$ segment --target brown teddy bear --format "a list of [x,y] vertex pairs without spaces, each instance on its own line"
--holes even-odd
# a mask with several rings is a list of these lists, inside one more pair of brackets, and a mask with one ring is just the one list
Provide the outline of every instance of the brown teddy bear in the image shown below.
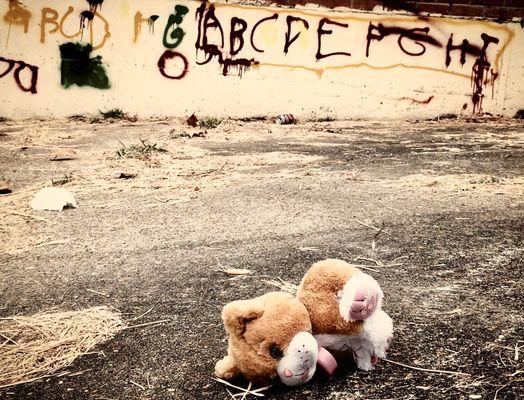
[[289,386],[295,386],[309,381],[315,373],[317,363],[329,373],[333,373],[336,367],[336,360],[324,349],[320,349],[311,332],[311,323],[307,309],[298,299],[289,294],[281,292],[271,292],[253,299],[234,301],[223,307],[222,317],[228,336],[228,355],[216,363],[215,373],[218,377],[228,379],[241,375],[253,382],[264,383],[278,376],[283,383]]
[[222,316],[228,336],[228,355],[216,363],[215,372],[218,377],[228,379],[241,375],[256,383],[264,383],[278,376],[285,385],[294,386],[305,383],[313,377],[317,364],[330,375],[336,368],[336,361],[326,348],[338,351],[349,351],[354,353],[358,368],[371,371],[378,358],[384,358],[388,342],[392,335],[392,321],[381,309],[383,293],[378,284],[373,278],[341,260],[326,260],[314,264],[305,275],[298,289],[297,297],[281,292],[272,292],[253,299],[234,301],[223,307]]

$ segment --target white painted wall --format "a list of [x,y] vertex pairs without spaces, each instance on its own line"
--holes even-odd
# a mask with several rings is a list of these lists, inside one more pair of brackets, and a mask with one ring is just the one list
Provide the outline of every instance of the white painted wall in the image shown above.
[[[224,30],[225,42],[224,57],[228,57],[231,17],[243,18],[247,23],[244,48],[235,58],[255,58],[260,64],[240,75],[232,68],[225,77],[216,59],[203,66],[195,62],[205,60],[205,53],[196,51],[198,24],[195,14],[200,2],[156,0],[141,1],[121,0],[105,0],[95,16],[92,25],[83,31],[83,39],[89,41],[91,28],[95,49],[91,56],[101,56],[112,88],[105,90],[74,85],[66,89],[61,84],[59,44],[79,40],[80,12],[89,9],[88,1],[78,0],[30,0],[14,1],[0,0],[0,57],[20,61],[38,67],[37,93],[23,92],[13,78],[18,64],[0,80],[0,116],[19,118],[38,116],[59,117],[118,107],[142,117],[157,115],[186,116],[194,112],[202,115],[235,117],[292,113],[299,117],[382,118],[429,117],[444,113],[472,113],[472,68],[478,57],[467,55],[465,65],[460,65],[460,51],[451,51],[451,64],[446,68],[446,45],[451,34],[456,45],[465,39],[482,48],[482,33],[498,38],[500,43],[489,45],[486,56],[498,78],[484,88],[483,111],[511,116],[524,105],[524,32],[519,23],[497,23],[471,19],[431,18],[424,20],[404,15],[364,13],[313,8],[307,9],[264,8],[225,3],[216,4],[216,15]],[[168,79],[160,73],[157,62],[167,48],[163,44],[164,28],[176,4],[188,6],[189,11],[179,27],[186,33],[179,46],[173,49],[188,60],[187,74],[182,79]],[[398,46],[398,33],[370,43],[370,55],[366,57],[366,39],[369,23],[410,29],[429,27],[429,33],[442,47],[425,44],[425,54],[418,56],[407,55]],[[322,52],[340,51],[349,52],[351,56],[338,55],[316,61],[319,22],[323,18],[347,24],[348,28],[331,25],[323,26],[334,33],[322,36]],[[291,36],[302,33],[290,47],[287,55],[283,53],[288,16],[304,18],[309,24],[309,30],[301,29],[302,22],[292,24]],[[143,22],[135,44],[135,15],[140,11],[145,19],[152,15],[160,16],[154,25],[154,34],[149,32],[147,22]],[[255,52],[250,42],[251,31],[257,21],[275,13],[279,18],[260,24],[254,35],[254,42],[264,53]],[[166,74],[176,75],[181,72],[181,57],[166,63]],[[54,9],[58,14],[59,30],[49,33],[57,27],[54,23],[43,23],[42,15],[52,15]],[[30,88],[31,70],[27,68],[20,70],[21,84]],[[422,48],[407,37],[402,42],[407,51],[418,52]],[[30,12],[27,33],[24,32],[23,13],[18,7]],[[217,43],[216,30],[207,29],[210,42]],[[7,71],[10,63],[0,60],[0,75]]]

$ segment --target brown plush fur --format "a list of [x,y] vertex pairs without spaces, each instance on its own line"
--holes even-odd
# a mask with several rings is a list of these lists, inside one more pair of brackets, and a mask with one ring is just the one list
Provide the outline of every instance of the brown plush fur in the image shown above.
[[309,269],[303,278],[298,290],[297,297],[305,306],[309,313],[313,330],[313,334],[354,334],[359,333],[362,329],[362,321],[354,322],[347,322],[343,320],[339,312],[339,305],[337,296],[349,278],[362,272],[359,269],[341,260],[328,259],[316,263]]
[[274,344],[283,352],[297,333],[303,331],[311,332],[311,325],[308,313],[304,305],[291,295],[280,292],[272,292],[253,299],[234,301],[223,307],[222,318],[229,337],[228,346],[228,355],[218,362],[215,367],[215,372],[218,377],[228,379],[241,374],[251,381],[261,383],[276,377],[278,361],[271,356],[270,349]]

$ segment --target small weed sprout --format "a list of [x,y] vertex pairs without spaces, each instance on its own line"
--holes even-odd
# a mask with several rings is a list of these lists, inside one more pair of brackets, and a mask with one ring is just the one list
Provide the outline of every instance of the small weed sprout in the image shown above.
[[488,184],[499,183],[503,180],[502,179],[496,176],[489,176],[487,177],[483,177],[477,180],[470,180],[470,183],[473,184]]
[[222,120],[215,118],[205,118],[203,119],[198,121],[198,125],[200,128],[207,129],[215,129],[222,121]]
[[122,109],[116,108],[106,111],[102,111],[98,110],[104,119],[121,119],[125,118],[125,114]]
[[116,150],[117,157],[135,158],[148,157],[151,153],[158,152],[166,152],[166,150],[161,147],[156,143],[151,144],[148,140],[140,139],[140,143],[127,146],[123,143],[119,141],[122,147]]
[[319,118],[314,121],[316,122],[331,122],[335,121],[335,117],[331,115],[324,115],[326,116],[319,117]]

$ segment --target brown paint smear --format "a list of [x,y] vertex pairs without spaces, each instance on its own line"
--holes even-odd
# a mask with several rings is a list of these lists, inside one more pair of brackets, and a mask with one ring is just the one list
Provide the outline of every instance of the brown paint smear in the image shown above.
[[408,97],[402,97],[398,99],[400,100],[408,100],[415,104],[423,104],[425,105],[430,103],[434,98],[434,96],[432,95],[425,100],[419,100],[414,98]]
[[142,23],[147,22],[148,22],[148,18],[144,18],[142,13],[139,11],[137,11],[134,17],[134,32],[133,43],[136,43],[141,33],[142,27]]
[[4,16],[4,21],[9,25],[8,32],[6,40],[6,49],[9,42],[12,25],[18,25],[24,27],[24,33],[28,33],[29,21],[31,17],[31,13],[26,9],[22,7],[21,3],[17,0],[9,0],[9,7],[7,12]]
[[[82,30],[74,33],[75,34],[67,34],[64,30],[64,25],[66,20],[74,11],[73,7],[69,5],[68,9],[58,23],[59,13],[55,10],[46,6],[42,10],[40,28],[40,42],[45,44],[46,34],[52,34],[58,32],[66,39],[73,39],[78,37],[82,37]],[[97,50],[103,47],[111,35],[110,30],[110,26],[107,20],[100,14],[98,12],[94,13],[93,21],[95,17],[101,20],[104,25],[104,35],[100,43],[95,46],[94,43],[94,30],[92,20],[89,26],[90,42],[93,46],[93,50]],[[48,31],[47,31],[47,25],[51,25],[55,27]]]

